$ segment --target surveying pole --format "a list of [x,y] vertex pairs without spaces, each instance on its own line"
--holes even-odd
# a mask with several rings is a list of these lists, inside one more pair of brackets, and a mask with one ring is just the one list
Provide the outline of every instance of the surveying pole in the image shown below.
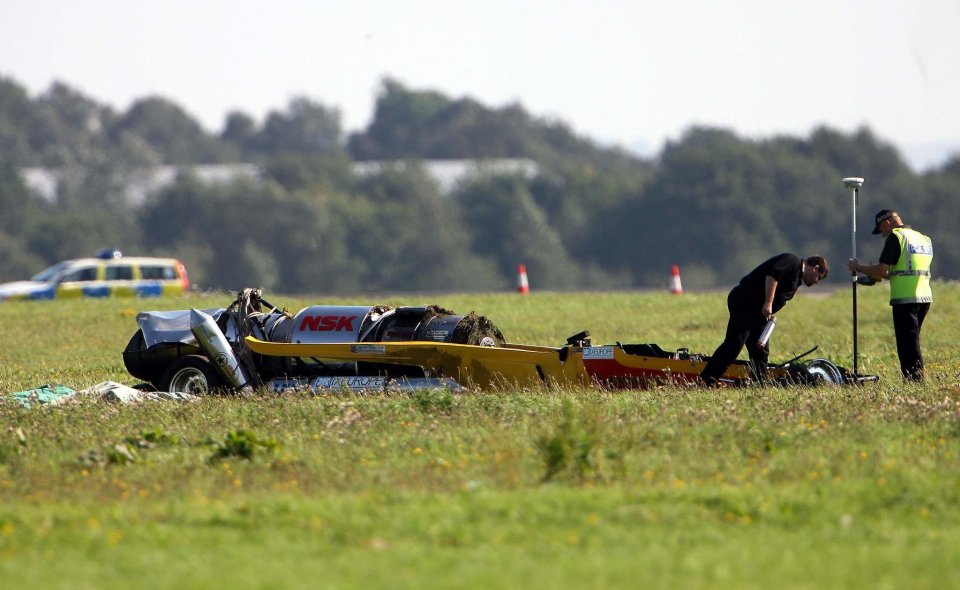
[[[852,258],[857,259],[856,242],[856,217],[859,188],[864,184],[864,179],[859,177],[848,177],[843,179],[844,186],[848,189],[852,189]],[[852,270],[852,303],[853,369],[854,379],[859,375],[858,368],[857,299],[857,272]]]

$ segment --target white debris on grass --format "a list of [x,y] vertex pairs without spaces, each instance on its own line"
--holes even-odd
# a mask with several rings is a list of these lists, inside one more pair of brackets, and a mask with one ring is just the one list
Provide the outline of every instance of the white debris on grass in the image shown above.
[[169,400],[190,402],[197,401],[198,397],[189,393],[175,392],[145,391],[111,381],[105,381],[86,389],[79,391],[78,395],[94,395],[105,401],[123,403],[135,403],[143,401],[156,401]]

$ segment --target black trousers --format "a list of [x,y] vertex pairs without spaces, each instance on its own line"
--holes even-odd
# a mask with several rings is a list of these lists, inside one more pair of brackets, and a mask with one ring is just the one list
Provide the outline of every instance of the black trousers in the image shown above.
[[760,304],[756,298],[750,299],[738,286],[732,290],[728,296],[727,303],[730,315],[724,340],[712,355],[700,376],[703,382],[708,385],[716,384],[728,367],[738,356],[746,343],[748,349],[751,377],[761,383],[765,381],[770,348],[755,346],[767,321],[761,312]]
[[921,351],[920,336],[921,327],[930,307],[930,303],[906,303],[891,305],[898,355],[902,374],[905,379],[915,381],[924,381],[924,365]]

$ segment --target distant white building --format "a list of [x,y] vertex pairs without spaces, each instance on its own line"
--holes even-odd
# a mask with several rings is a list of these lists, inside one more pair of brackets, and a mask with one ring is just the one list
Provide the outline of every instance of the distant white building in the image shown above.
[[[210,165],[176,166],[161,166],[138,170],[130,173],[126,187],[126,195],[129,202],[134,205],[141,205],[148,195],[172,184],[179,174],[189,172],[193,174],[202,182],[208,184],[227,183],[240,178],[259,179],[260,175],[260,168],[251,164],[216,164]],[[20,169],[22,177],[27,186],[48,201],[54,201],[60,184],[68,179],[67,174],[76,173],[65,169],[53,169],[32,167]]]
[[[141,205],[148,195],[156,192],[172,184],[180,173],[191,173],[205,184],[227,183],[239,179],[261,179],[261,168],[253,164],[215,164],[210,165],[174,166],[160,166],[131,173],[126,189],[128,201],[134,205]],[[460,181],[485,174],[519,174],[528,179],[536,177],[540,172],[539,167],[533,159],[512,159],[498,159],[426,160],[419,161],[434,180],[443,194],[449,194]],[[66,179],[64,170],[31,167],[21,169],[21,174],[26,185],[43,198],[51,202],[55,200],[59,186]],[[375,174],[391,167],[402,167],[407,164],[402,161],[367,161],[352,163],[354,175],[365,176]]]
[[[495,159],[424,160],[420,161],[427,172],[437,184],[443,194],[449,194],[460,181],[482,175],[499,175],[518,174],[528,179],[536,177],[540,172],[538,164],[533,159],[519,158],[501,158]],[[386,168],[395,167],[403,167],[406,163],[402,161],[366,161],[353,163],[353,171],[355,175],[364,176],[378,173]]]

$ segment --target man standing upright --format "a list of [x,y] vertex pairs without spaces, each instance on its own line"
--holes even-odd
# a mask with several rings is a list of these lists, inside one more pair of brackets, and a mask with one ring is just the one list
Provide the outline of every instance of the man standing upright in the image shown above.
[[745,343],[750,342],[748,347],[751,377],[761,383],[765,380],[769,351],[768,346],[755,346],[768,319],[792,299],[801,284],[812,287],[827,276],[829,271],[827,262],[822,256],[812,256],[802,259],[793,254],[784,253],[768,259],[741,279],[728,295],[727,304],[730,315],[724,340],[710,358],[699,377],[706,386],[715,386],[730,364],[737,358]]
[[933,255],[932,241],[929,237],[905,225],[896,211],[885,209],[876,214],[873,234],[881,234],[886,239],[878,264],[864,265],[852,258],[847,265],[851,271],[863,273],[876,281],[888,279],[890,283],[890,298],[899,362],[904,379],[915,381],[924,381],[924,365],[921,351],[920,336],[921,328],[932,301],[932,290],[930,284]]

